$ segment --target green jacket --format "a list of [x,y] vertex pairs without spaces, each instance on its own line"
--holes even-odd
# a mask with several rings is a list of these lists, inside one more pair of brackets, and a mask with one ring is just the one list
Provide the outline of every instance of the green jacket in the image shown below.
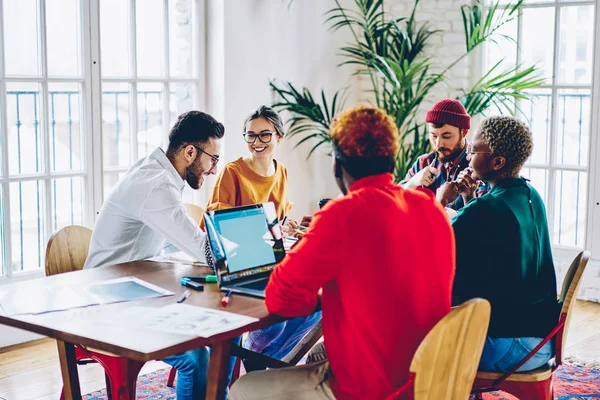
[[457,304],[475,297],[489,299],[492,308],[488,337],[545,337],[558,322],[558,312],[556,279],[545,208],[541,198],[535,189],[522,178],[510,178],[498,182],[487,194],[473,200],[456,215],[452,221],[456,239],[456,272],[453,295]]

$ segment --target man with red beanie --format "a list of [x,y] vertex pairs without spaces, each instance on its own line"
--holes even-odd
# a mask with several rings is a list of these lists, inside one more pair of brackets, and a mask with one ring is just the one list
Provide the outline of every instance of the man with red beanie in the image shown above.
[[[426,123],[428,123],[430,143],[433,151],[419,157],[400,184],[407,189],[425,187],[437,194],[437,198],[443,205],[457,210],[463,207],[470,199],[465,196],[459,196],[455,185],[448,183],[458,180],[460,172],[468,167],[470,159],[470,145],[466,139],[470,126],[470,117],[459,100],[452,99],[443,99],[438,102],[426,113]],[[481,183],[476,192],[478,197],[490,190],[486,183]]]
[[[274,270],[266,290],[266,306],[270,313],[291,317],[310,315],[315,309],[322,288],[323,334],[325,342],[312,348],[306,365],[249,373],[232,385],[229,400],[343,400],[384,399],[407,381],[412,358],[419,344],[435,324],[450,311],[451,295],[455,265],[455,244],[449,222],[441,205],[426,190],[405,190],[394,183],[392,174],[399,145],[399,134],[393,119],[382,110],[371,106],[358,106],[337,115],[330,129],[334,152],[334,175],[344,197],[330,200],[314,217],[305,235]],[[422,241],[425,236],[431,241]]]

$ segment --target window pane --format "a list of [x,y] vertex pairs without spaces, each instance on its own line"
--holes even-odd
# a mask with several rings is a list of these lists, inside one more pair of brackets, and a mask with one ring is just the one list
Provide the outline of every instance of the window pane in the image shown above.
[[554,16],[555,10],[552,6],[547,8],[532,8],[523,10],[522,23],[522,62],[525,66],[534,64],[538,66],[543,77],[548,79],[548,84],[552,77],[553,71],[554,33]]
[[129,84],[123,83],[104,83],[102,88],[103,92],[103,128],[102,137],[103,148],[102,150],[104,167],[121,166],[127,167],[131,164],[130,155],[130,88]]
[[160,83],[139,83],[138,88],[138,157],[143,158],[150,154],[155,148],[163,145],[163,138],[165,137],[163,124],[162,111],[164,108],[162,103],[164,98],[163,93],[164,85]]
[[556,162],[565,165],[588,166],[589,135],[590,125],[590,91],[582,89],[577,90],[569,89],[558,90],[558,96],[556,112],[558,121],[557,122],[556,142],[557,142]]
[[545,204],[547,205],[548,198],[547,193],[547,180],[548,178],[546,169],[536,168],[532,168],[524,167],[521,172],[521,175],[529,180],[531,185],[537,190]]
[[10,184],[11,224],[11,230],[13,271],[28,271],[38,269],[42,265],[43,249],[45,246],[45,231],[44,206],[45,202],[44,197],[44,185],[43,181],[28,181],[26,182],[14,182]]
[[100,0],[100,7],[101,43],[101,68],[103,76],[130,76],[130,14],[129,1],[121,0]]
[[81,18],[79,6],[79,0],[46,0],[46,16],[48,71],[48,75],[61,76],[81,76],[81,53],[80,20]]
[[193,28],[192,5],[190,0],[170,0],[169,3],[169,61],[170,75],[180,77],[191,77],[193,73]]
[[556,171],[555,206],[554,234],[553,241],[556,244],[579,247],[583,247],[585,243],[586,210],[587,172],[569,171]]
[[560,39],[559,58],[558,81],[561,83],[572,84],[591,84],[592,80],[593,47],[594,39],[594,5],[587,6],[573,6],[561,8],[560,14]]
[[41,75],[41,58],[40,35],[39,6],[38,0],[3,1],[4,20],[2,24],[4,26],[5,58],[6,74],[19,76],[28,75]]
[[549,157],[549,151],[551,124],[551,115],[552,95],[550,90],[540,90],[527,93],[529,100],[520,100],[518,103],[520,110],[531,128],[533,136],[533,142],[534,146],[532,155],[528,161],[529,163],[542,164],[548,163]]
[[145,0],[141,1],[137,1],[136,12],[137,70],[138,76],[161,76],[163,71],[164,35],[164,19],[163,0]]
[[52,222],[53,232],[69,225],[83,225],[85,201],[84,194],[84,179],[81,177],[71,177],[67,178],[53,179],[51,183],[52,199]]
[[42,153],[41,112],[41,95],[40,85],[36,83],[7,83],[7,109],[9,160],[9,171],[11,175],[36,173],[43,171]]
[[79,84],[75,83],[49,83],[49,98],[48,107],[50,138],[50,158],[52,171],[69,171],[82,169],[82,163],[83,149],[80,118],[81,114],[81,93]]
[[183,113],[194,109],[194,97],[196,89],[195,85],[192,83],[175,83],[170,85],[170,106],[169,104],[170,112],[170,122],[169,127],[172,127],[179,115]]
[[3,189],[4,189],[3,185],[0,185],[0,276],[6,275],[8,269],[6,266],[5,252],[4,250],[6,245],[6,241],[4,219],[4,204]]
[[[517,50],[518,22],[517,18],[504,25],[497,31],[496,43],[490,41],[486,42],[485,49],[486,47],[485,63],[486,71],[493,67],[499,61],[504,60],[502,62],[496,71],[498,72],[515,66],[517,61]],[[513,39],[512,40],[501,37],[498,35],[505,35]]]
[[114,187],[120,180],[124,176],[126,172],[122,172],[118,173],[105,173],[103,177],[103,195],[105,201],[108,197],[111,191]]

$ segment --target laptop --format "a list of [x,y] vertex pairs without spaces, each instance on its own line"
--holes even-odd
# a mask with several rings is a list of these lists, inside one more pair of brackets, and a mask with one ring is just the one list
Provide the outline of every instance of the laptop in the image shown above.
[[264,298],[266,286],[270,275],[276,264],[284,258],[285,250],[274,204],[270,202],[220,210],[206,211],[203,216],[206,228],[208,248],[218,280],[219,287],[223,290]]

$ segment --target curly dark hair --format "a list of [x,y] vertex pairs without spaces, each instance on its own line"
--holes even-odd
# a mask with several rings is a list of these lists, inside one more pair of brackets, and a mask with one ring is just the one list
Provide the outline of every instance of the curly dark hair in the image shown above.
[[200,111],[193,110],[181,114],[171,129],[169,136],[169,144],[167,154],[175,154],[183,147],[189,144],[205,144],[211,138],[219,139],[223,137],[225,130],[224,126],[208,114]]
[[513,176],[518,174],[526,161],[532,153],[533,149],[533,140],[532,133],[528,125],[514,117],[510,116],[494,116],[486,119],[482,122],[479,128],[479,132],[482,140],[489,146],[494,155],[501,156],[506,159],[506,164],[501,171],[502,175]]
[[363,105],[354,107],[341,113],[332,122],[330,129],[330,135],[332,139],[335,156],[351,176],[358,179],[368,176],[391,172],[394,170],[396,155],[399,149],[399,131],[393,119],[383,110],[376,107]]

